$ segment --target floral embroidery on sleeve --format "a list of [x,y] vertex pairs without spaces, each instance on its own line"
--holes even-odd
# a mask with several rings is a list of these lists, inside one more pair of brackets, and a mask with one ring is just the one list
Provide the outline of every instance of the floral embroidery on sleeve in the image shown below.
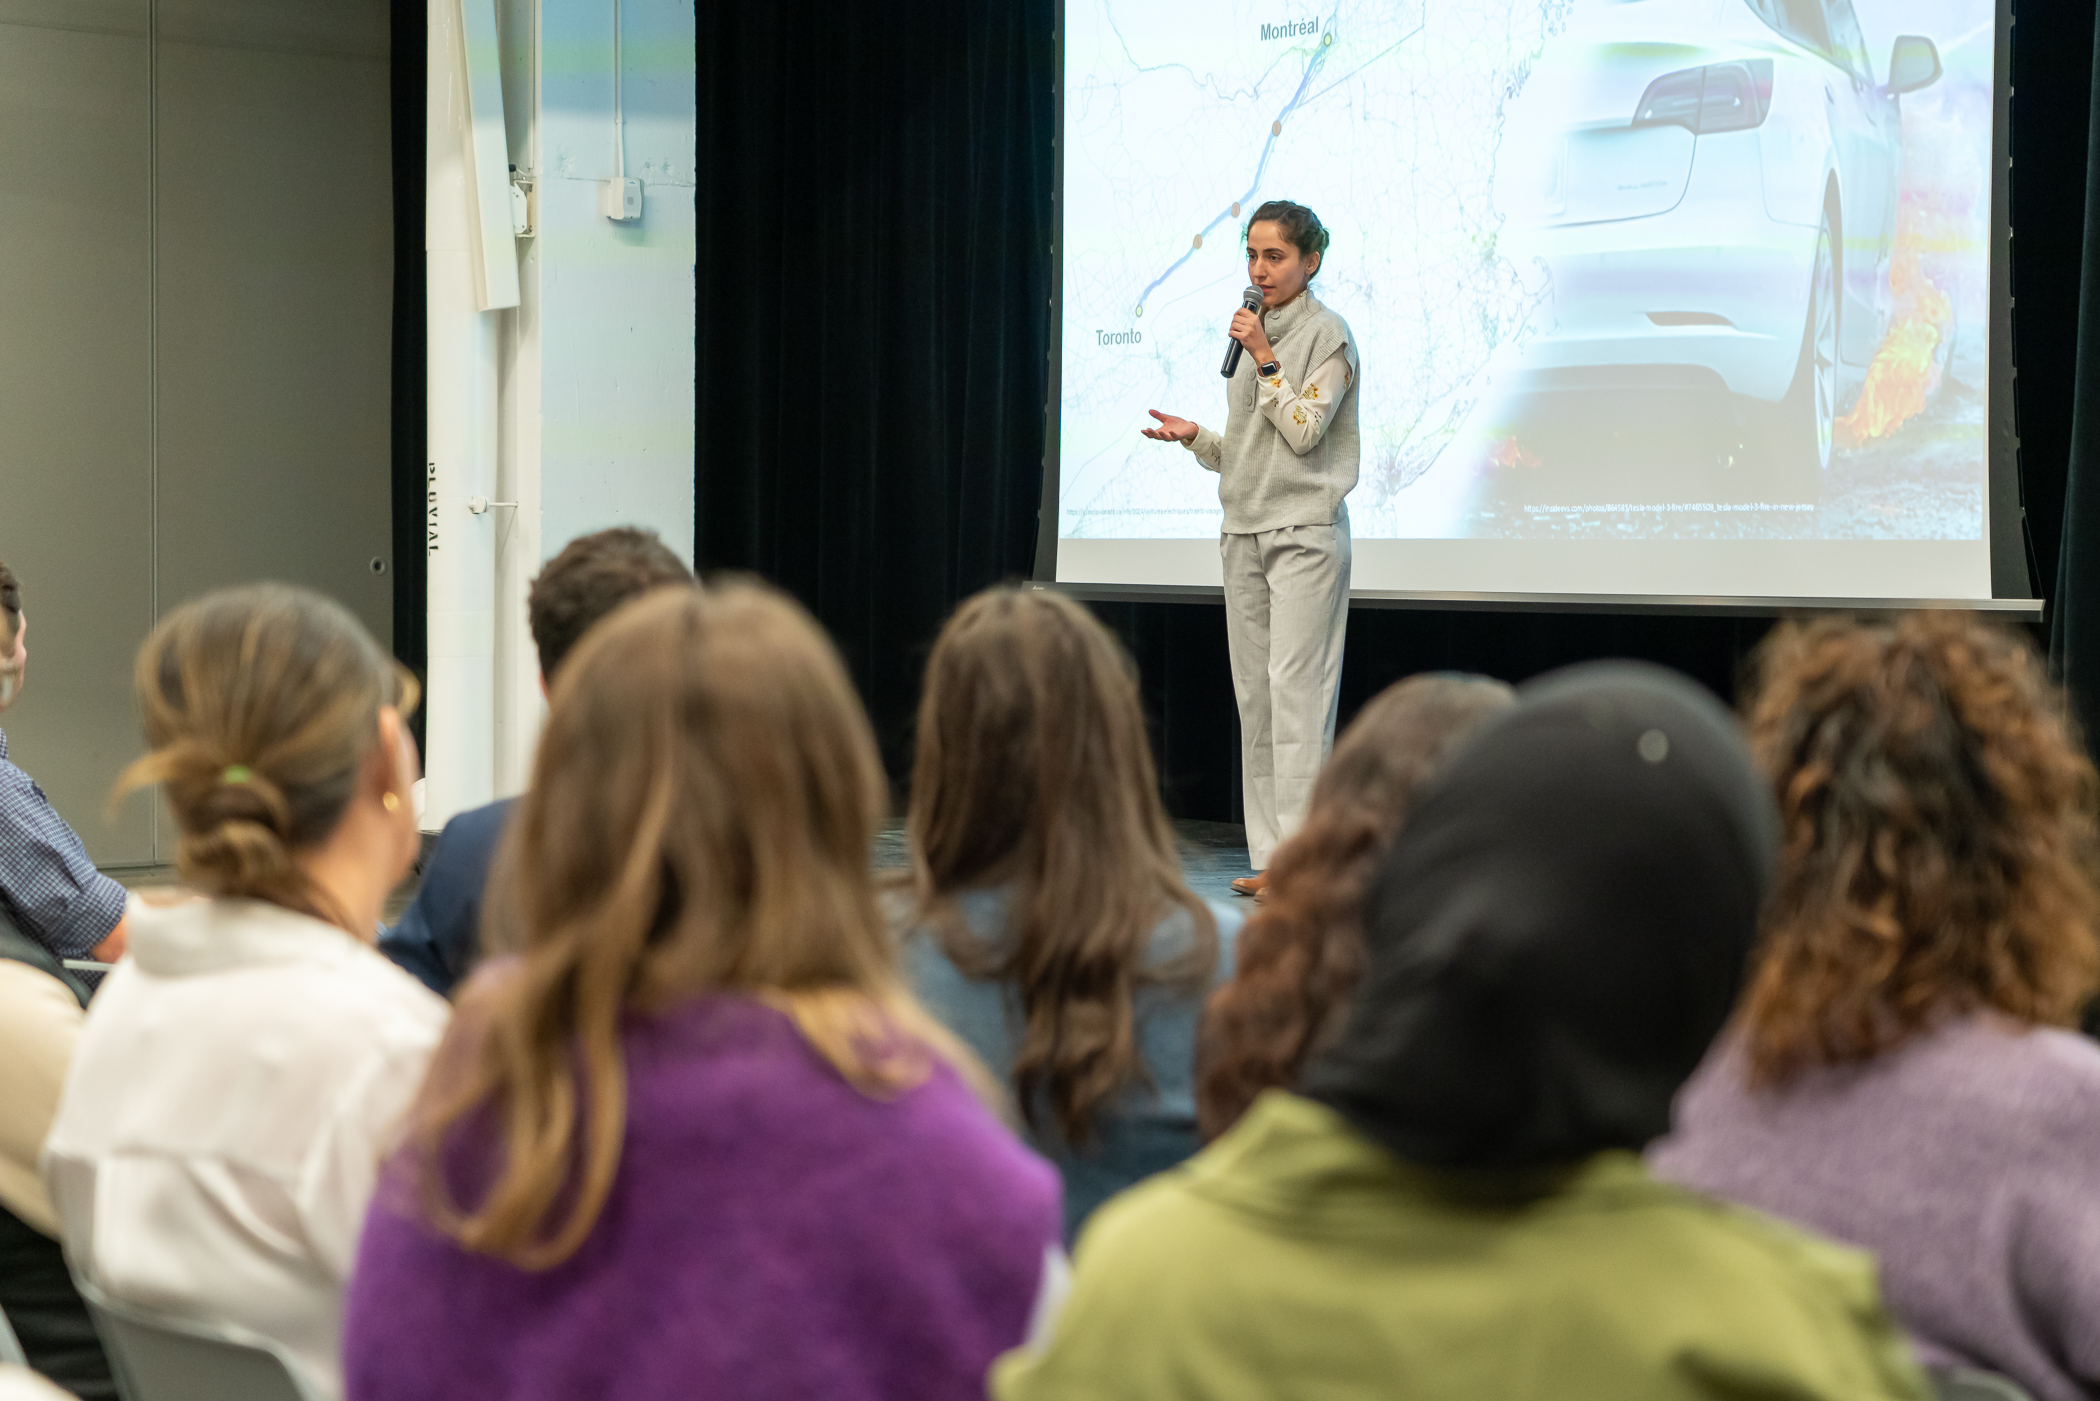
[[1321,392],[1317,384],[1309,384],[1304,391],[1303,397],[1308,400],[1318,400],[1321,396]]
[[1302,406],[1294,406],[1292,410],[1292,417],[1294,422],[1302,426],[1308,422],[1306,412]]

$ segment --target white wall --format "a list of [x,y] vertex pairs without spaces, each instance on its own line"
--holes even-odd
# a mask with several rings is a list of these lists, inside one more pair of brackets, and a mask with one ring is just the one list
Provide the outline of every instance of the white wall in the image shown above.
[[578,535],[615,525],[647,526],[690,563],[693,547],[694,194],[696,163],[694,8],[677,0],[620,0],[620,104],[625,120],[625,172],[644,182],[644,217],[617,223],[599,214],[599,185],[616,171],[613,0],[497,0],[510,161],[534,182],[534,237],[519,239],[520,306],[497,314],[501,395],[497,499],[518,503],[492,512],[496,544],[493,790],[488,794],[431,794],[423,816],[426,828],[485,797],[523,790],[543,710],[525,614],[526,587],[545,561]]
[[694,6],[674,0],[620,0],[625,172],[644,180],[644,216],[636,223],[614,223],[598,213],[598,184],[614,172],[611,0],[541,0],[537,286],[539,318],[543,536],[549,554],[578,534],[622,523],[649,526],[690,563],[693,545],[696,116]]

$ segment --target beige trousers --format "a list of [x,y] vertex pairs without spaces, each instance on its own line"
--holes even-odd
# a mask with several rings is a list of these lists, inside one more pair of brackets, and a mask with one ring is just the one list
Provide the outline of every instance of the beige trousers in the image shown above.
[[1221,535],[1225,608],[1231,665],[1242,730],[1245,823],[1252,868],[1265,870],[1276,847],[1302,824],[1314,784],[1334,739],[1350,585],[1351,543],[1345,506],[1333,525],[1289,527],[1265,532]]

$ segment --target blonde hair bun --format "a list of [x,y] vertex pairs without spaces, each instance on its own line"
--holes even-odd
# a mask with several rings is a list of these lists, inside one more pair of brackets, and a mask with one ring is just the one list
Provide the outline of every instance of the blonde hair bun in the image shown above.
[[347,809],[361,764],[379,736],[378,713],[384,705],[413,708],[417,684],[342,606],[313,591],[281,584],[258,584],[216,591],[175,610],[156,627],[138,654],[134,683],[151,752],[125,769],[114,796],[159,784],[182,834],[176,859],[184,881],[206,894],[261,899],[338,922],[294,861],[294,852],[327,839]]

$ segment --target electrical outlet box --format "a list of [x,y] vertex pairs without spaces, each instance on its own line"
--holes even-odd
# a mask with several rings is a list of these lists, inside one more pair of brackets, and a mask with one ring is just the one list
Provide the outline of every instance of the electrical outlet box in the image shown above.
[[616,177],[602,182],[600,189],[600,208],[604,217],[617,221],[630,221],[641,219],[643,207],[642,180],[637,177]]

